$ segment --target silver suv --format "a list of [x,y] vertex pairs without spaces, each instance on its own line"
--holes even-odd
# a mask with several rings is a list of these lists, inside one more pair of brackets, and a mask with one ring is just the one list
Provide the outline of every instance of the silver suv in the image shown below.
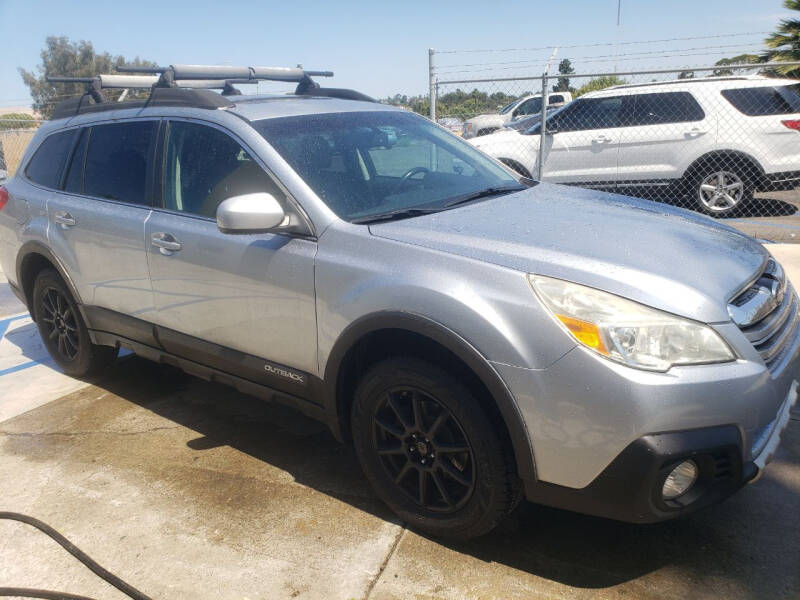
[[[797,397],[799,302],[779,264],[756,241],[701,215],[627,197],[524,180],[457,137],[420,116],[366,100],[355,92],[314,87],[301,71],[298,94],[283,96],[224,96],[211,91],[156,86],[147,102],[88,104],[85,98],[62,107],[34,138],[16,175],[0,191],[0,262],[15,292],[27,304],[56,363],[78,377],[109,364],[120,348],[272,401],[285,402],[326,423],[338,439],[353,441],[365,473],[377,493],[406,523],[435,535],[466,538],[490,531],[521,499],[632,522],[660,521],[710,505],[757,478],[772,457]],[[171,86],[181,77],[218,74],[170,67]]]

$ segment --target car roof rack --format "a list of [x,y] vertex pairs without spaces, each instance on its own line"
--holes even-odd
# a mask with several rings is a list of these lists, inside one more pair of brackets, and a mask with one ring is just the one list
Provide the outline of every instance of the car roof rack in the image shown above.
[[[82,96],[63,101],[56,105],[52,118],[57,119],[84,113],[150,106],[180,106],[215,109],[234,105],[227,97],[242,94],[234,85],[257,83],[261,81],[297,82],[295,94],[301,96],[324,96],[344,99],[377,102],[372,98],[354,90],[335,88],[322,88],[311,77],[333,77],[332,71],[308,71],[299,66],[295,68],[273,67],[237,67],[214,65],[171,65],[166,67],[118,66],[117,71],[124,74],[102,75],[91,77],[46,77],[47,81],[53,83],[85,83],[88,89]],[[103,89],[150,89],[150,96],[145,100],[126,101],[123,106],[116,102],[109,102],[104,93]],[[210,90],[222,90],[220,95]]]
[[[677,79],[662,81],[622,84],[603,89],[602,91],[613,89],[623,89],[643,87],[690,84],[695,84],[710,83],[722,81],[735,81],[768,79],[760,75],[755,74],[753,75],[732,75]],[[759,64],[753,64],[752,67],[761,68]],[[727,69],[727,66],[721,66],[720,69]]]

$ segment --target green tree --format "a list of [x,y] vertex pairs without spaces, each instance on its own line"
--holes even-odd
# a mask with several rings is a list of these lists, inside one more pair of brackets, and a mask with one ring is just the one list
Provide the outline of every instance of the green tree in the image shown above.
[[[55,103],[65,98],[83,94],[86,88],[85,84],[67,83],[50,83],[45,80],[48,76],[90,77],[101,74],[114,74],[118,66],[155,66],[154,62],[142,60],[137,57],[130,62],[121,56],[113,56],[107,52],[96,53],[91,42],[86,41],[72,42],[65,36],[48,36],[40,55],[42,62],[36,68],[35,73],[22,68],[18,69],[23,81],[28,87],[33,100],[32,108],[47,118],[52,113]],[[147,92],[133,91],[128,97],[135,97]],[[121,92],[110,91],[109,95],[112,99]]]
[[569,91],[573,93],[574,89],[570,87],[570,80],[567,76],[574,73],[575,71],[571,64],[570,60],[565,58],[560,61],[558,69],[561,76],[558,78],[557,83],[553,88],[553,92],[564,92]]
[[[770,49],[761,57],[768,61],[800,61],[800,17],[781,20],[776,32],[766,38],[765,43]],[[800,77],[800,69],[796,66],[777,67],[776,72],[782,75],[793,77]],[[784,0],[784,8],[795,11],[800,11],[800,0]]]
[[7,113],[5,114],[0,114],[0,130],[8,130],[34,128],[38,125],[31,115],[24,113]]
[[[722,66],[741,64],[754,64],[762,61],[759,56],[751,54],[742,54],[734,57],[721,59],[715,63],[715,65]],[[712,76],[729,76],[734,74],[734,69],[717,69],[712,72]]]
[[578,97],[589,92],[602,90],[609,87],[626,84],[627,81],[616,76],[603,76],[591,80],[587,83],[576,90],[575,97]]

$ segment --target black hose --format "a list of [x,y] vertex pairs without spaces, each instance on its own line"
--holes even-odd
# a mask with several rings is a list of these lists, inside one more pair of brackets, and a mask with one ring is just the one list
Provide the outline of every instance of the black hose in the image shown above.
[[[129,597],[135,600],[152,600],[152,599],[107,570],[54,529],[42,521],[19,513],[0,511],[0,520],[13,520],[33,526],[55,541],[99,577]],[[85,596],[75,595],[67,593],[28,588],[6,588],[0,587],[0,596],[10,596],[34,598],[41,598],[49,600],[94,600]]]
[[0,596],[6,596],[30,598],[40,598],[48,600],[95,600],[95,599],[84,596],[60,592],[30,588],[14,588],[0,587]]

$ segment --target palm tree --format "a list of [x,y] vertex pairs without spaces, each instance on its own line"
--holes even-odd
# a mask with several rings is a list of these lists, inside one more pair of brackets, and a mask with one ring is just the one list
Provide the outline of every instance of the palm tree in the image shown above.
[[[771,49],[765,53],[764,58],[769,61],[800,61],[800,18],[783,19],[778,26],[777,31],[766,38],[765,43]],[[800,77],[800,67],[796,66],[777,67],[776,71],[782,75]],[[790,10],[800,11],[800,0],[784,0],[784,7]]]

